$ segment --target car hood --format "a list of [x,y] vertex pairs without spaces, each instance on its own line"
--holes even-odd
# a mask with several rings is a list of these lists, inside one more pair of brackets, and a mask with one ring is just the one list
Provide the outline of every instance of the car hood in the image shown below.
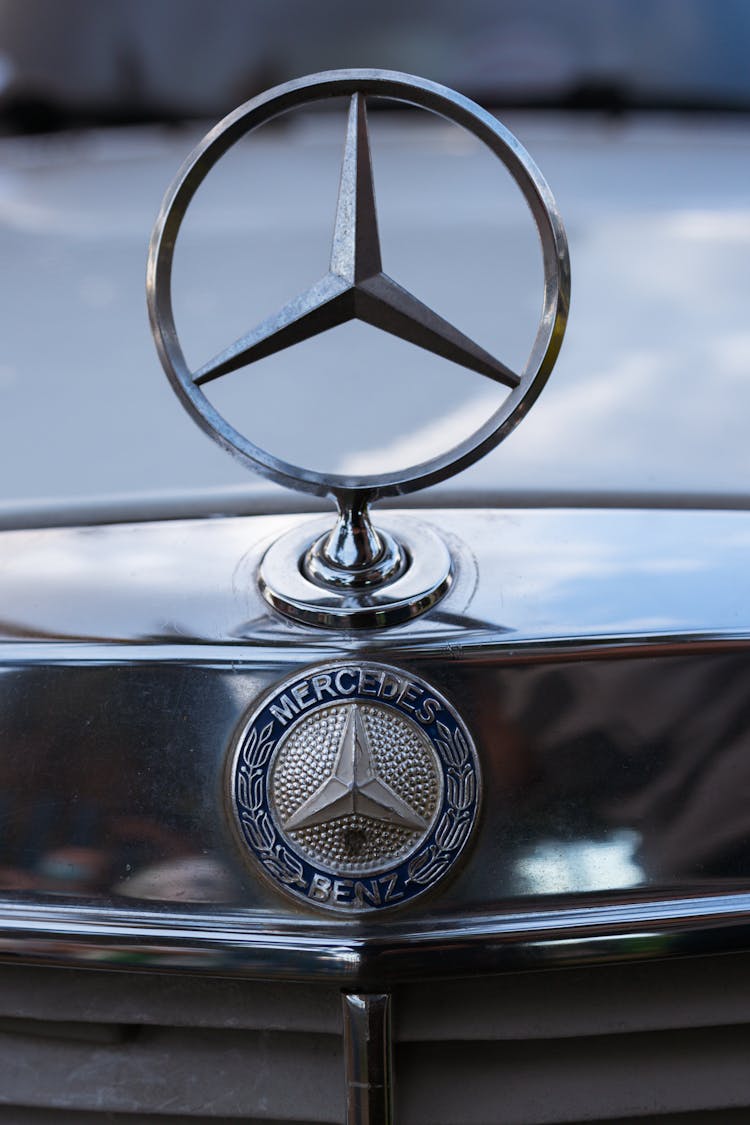
[[[573,274],[573,299],[568,331],[557,366],[535,409],[505,443],[446,487],[491,503],[669,502],[746,503],[750,478],[750,333],[747,315],[750,239],[750,130],[742,118],[585,118],[516,114],[507,119],[553,188],[568,231]],[[8,508],[128,494],[203,495],[208,489],[276,506],[281,491],[247,472],[204,437],[179,407],[158,364],[147,326],[142,286],[148,235],[165,187],[201,130],[126,129],[32,140],[6,139],[0,177],[0,258],[6,279],[0,354],[1,504]],[[413,118],[387,115],[375,131],[374,162],[385,263],[390,273],[516,366],[523,365],[540,299],[538,253],[514,202],[497,202],[478,146]],[[481,378],[374,332],[355,339],[345,328],[333,342],[326,339],[233,378],[245,397],[219,403],[239,412],[248,431],[279,453],[308,464],[341,433],[349,443],[326,468],[375,471],[420,459],[461,439],[492,407],[497,390]],[[205,359],[315,280],[316,263],[325,272],[342,141],[342,121],[323,114],[296,128],[273,128],[257,147],[237,155],[233,196],[222,181],[202,199],[182,255],[190,280],[177,308],[189,358]],[[410,190],[417,162],[427,162],[428,180]],[[237,202],[237,183],[248,185],[247,207]]]

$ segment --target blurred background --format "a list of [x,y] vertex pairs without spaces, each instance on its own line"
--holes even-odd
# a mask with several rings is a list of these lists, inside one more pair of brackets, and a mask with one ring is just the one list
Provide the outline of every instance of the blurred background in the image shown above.
[[[208,505],[224,511],[252,494],[274,508],[279,495],[213,446],[180,409],[161,371],[149,335],[142,289],[148,238],[161,198],[180,165],[212,121],[267,86],[319,69],[372,65],[415,73],[459,89],[495,110],[528,148],[554,190],[570,236],[574,303],[562,356],[538,407],[505,444],[456,483],[494,502],[585,502],[593,497],[746,503],[750,476],[750,333],[747,328],[750,248],[750,5],[743,0],[417,0],[371,4],[315,0],[0,0],[0,516],[12,522],[21,511],[94,497],[209,494]],[[541,262],[532,220],[500,164],[463,132],[427,114],[370,107],[374,172],[386,271],[483,345],[520,370],[528,357],[541,301]],[[181,233],[174,267],[177,322],[189,361],[196,367],[310,285],[327,269],[345,122],[345,106],[334,101],[320,113],[291,114],[238,144],[200,189]],[[429,456],[458,440],[497,408],[499,390],[485,379],[355,323],[213,383],[206,392],[231,421],[273,452],[314,468],[378,472]]]
[[5,129],[37,129],[106,122],[145,121],[221,115],[264,88],[304,73],[347,66],[377,66],[423,74],[499,106],[622,108],[747,109],[750,104],[750,68],[746,57],[750,33],[750,9],[744,0],[465,0],[381,0],[376,4],[315,0],[106,0],[0,0],[0,93]]

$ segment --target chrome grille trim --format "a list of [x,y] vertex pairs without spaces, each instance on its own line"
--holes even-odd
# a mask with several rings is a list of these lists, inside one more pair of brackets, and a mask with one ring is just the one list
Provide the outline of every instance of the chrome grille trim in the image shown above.
[[749,948],[750,892],[638,902],[601,903],[574,908],[479,916],[437,916],[429,923],[354,930],[314,921],[295,926],[268,919],[266,928],[254,927],[242,913],[208,916],[73,906],[30,906],[8,901],[0,902],[0,961],[164,971],[272,980],[325,981],[358,990],[372,990],[414,980],[458,977],[477,972],[493,974],[521,969],[742,950]]

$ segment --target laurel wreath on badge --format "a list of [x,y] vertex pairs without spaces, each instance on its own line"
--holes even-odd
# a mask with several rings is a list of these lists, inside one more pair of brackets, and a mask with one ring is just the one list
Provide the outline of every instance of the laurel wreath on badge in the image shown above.
[[451,731],[439,721],[435,724],[441,737],[434,741],[447,764],[446,775],[447,806],[435,831],[434,842],[421,850],[409,863],[406,881],[427,887],[437,880],[447,869],[465,842],[471,830],[473,819],[472,811],[476,798],[476,775],[472,766],[469,746],[459,729]]
[[260,734],[253,728],[242,750],[242,759],[237,778],[237,802],[241,820],[258,858],[271,876],[286,885],[304,887],[303,866],[289,851],[279,839],[278,834],[264,805],[264,795],[267,766],[276,744],[273,734],[273,723],[269,723]]

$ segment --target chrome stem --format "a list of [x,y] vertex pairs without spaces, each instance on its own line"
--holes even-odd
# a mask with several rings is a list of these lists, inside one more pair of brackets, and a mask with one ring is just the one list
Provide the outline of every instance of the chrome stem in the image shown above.
[[331,565],[345,570],[356,571],[368,570],[379,561],[385,549],[383,538],[373,526],[370,517],[368,497],[357,494],[337,496],[338,520],[320,549],[322,558]]
[[375,528],[370,520],[368,492],[353,491],[337,494],[338,519],[331,531],[316,539],[307,550],[302,560],[302,572],[319,586],[340,590],[362,591],[387,585],[403,574],[408,567],[408,558],[402,546],[389,534]]

